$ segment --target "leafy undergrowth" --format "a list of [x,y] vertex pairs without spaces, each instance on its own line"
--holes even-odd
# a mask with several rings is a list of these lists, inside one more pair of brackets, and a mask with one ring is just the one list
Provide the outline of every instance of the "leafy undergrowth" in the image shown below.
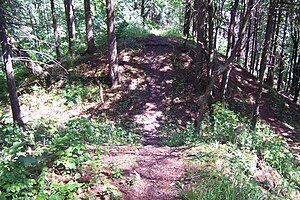
[[201,134],[195,134],[194,129],[192,126],[182,131],[176,130],[176,127],[172,127],[167,130],[170,134],[164,139],[163,143],[173,146],[188,145],[193,146],[193,149],[188,152],[189,158],[186,167],[187,176],[180,184],[183,188],[181,195],[183,199],[270,199],[296,199],[300,197],[299,191],[300,187],[300,166],[288,144],[285,139],[272,132],[266,124],[260,123],[256,127],[255,131],[251,131],[248,120],[229,110],[220,104],[214,104],[212,116],[203,121]]
[[136,144],[140,137],[135,133],[130,132],[117,125],[105,120],[100,121],[90,120],[84,117],[71,119],[62,125],[58,125],[46,119],[41,119],[33,123],[28,123],[29,125],[25,131],[20,129],[12,124],[8,118],[1,117],[0,126],[0,134],[2,142],[0,152],[0,199],[94,199],[106,197],[113,198],[122,194],[117,189],[112,183],[112,179],[118,179],[122,178],[122,171],[113,163],[103,163],[100,156],[107,151],[106,145]]

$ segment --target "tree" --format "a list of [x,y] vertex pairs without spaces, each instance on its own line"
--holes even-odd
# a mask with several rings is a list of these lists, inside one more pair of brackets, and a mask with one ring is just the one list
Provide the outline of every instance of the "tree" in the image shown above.
[[53,24],[52,24],[54,35],[55,44],[56,48],[56,56],[58,60],[59,60],[61,56],[60,49],[60,45],[58,37],[57,22],[55,11],[55,9],[54,0],[50,0],[51,7],[51,11]]
[[95,52],[96,48],[94,41],[94,37],[92,23],[91,13],[90,4],[90,0],[84,0],[85,19],[86,28],[86,32],[87,46],[87,53],[89,54],[93,54]]
[[265,37],[264,41],[263,50],[262,52],[260,65],[259,84],[258,93],[256,97],[256,100],[254,108],[254,113],[252,121],[252,128],[254,129],[256,125],[258,118],[260,114],[259,110],[260,108],[260,102],[262,97],[262,93],[264,77],[267,63],[267,56],[269,51],[271,38],[273,33],[274,19],[275,11],[277,4],[277,0],[270,0],[270,2],[268,14],[267,25],[265,33]]
[[199,104],[198,108],[199,112],[197,117],[196,128],[195,130],[197,134],[200,130],[200,125],[202,120],[203,120],[209,98],[215,83],[219,75],[220,75],[225,72],[224,71],[228,69],[236,57],[237,52],[239,52],[242,44],[243,37],[246,31],[247,24],[251,15],[251,13],[253,6],[253,0],[249,0],[248,2],[247,9],[246,13],[244,15],[241,20],[238,36],[238,39],[233,49],[232,50],[231,55],[226,59],[224,63],[222,63],[220,67],[212,72],[212,75],[209,83],[206,89],[204,94],[200,96],[199,101],[198,99]]
[[67,25],[68,32],[69,44],[69,52],[72,52],[73,41],[75,40],[76,36],[75,22],[74,15],[73,0],[64,0],[65,9]]
[[7,36],[6,31],[6,22],[4,10],[4,1],[0,0],[0,24],[1,40],[3,56],[3,62],[7,80],[8,89],[11,106],[12,109],[13,119],[19,126],[23,126],[24,124],[23,119],[22,121],[20,106],[16,85],[14,77],[14,72],[13,68],[11,55],[12,51],[12,48]]
[[114,0],[106,0],[107,23],[108,38],[109,60],[109,71],[110,79],[112,86],[114,86],[119,83],[120,77],[119,67],[118,62],[117,43],[115,31],[115,18],[114,13],[115,5]]

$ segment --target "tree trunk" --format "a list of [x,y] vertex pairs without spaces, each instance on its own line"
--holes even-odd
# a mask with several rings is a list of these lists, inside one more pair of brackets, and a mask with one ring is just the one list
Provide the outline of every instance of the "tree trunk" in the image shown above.
[[251,37],[252,21],[253,20],[250,20],[248,28],[248,30],[246,42],[245,58],[244,67],[247,71],[248,70],[248,66],[249,54],[250,43]]
[[65,9],[67,25],[68,32],[69,46],[69,52],[72,53],[72,49],[73,43],[76,37],[75,23],[74,14],[73,4],[73,0],[64,0]]
[[241,46],[243,38],[243,34],[244,35],[246,30],[247,24],[251,15],[251,11],[253,7],[253,0],[249,0],[246,14],[242,17],[238,36],[238,40],[235,45],[230,56],[231,57],[228,57],[223,65],[224,66],[219,67],[219,69],[214,71],[210,80],[210,82],[204,94],[200,97],[198,101],[199,103],[199,111],[197,119],[195,132],[199,134],[201,122],[203,120],[210,94],[211,94],[214,85],[216,81],[218,76],[223,73],[226,69],[227,70],[235,58],[238,51],[239,53]]
[[[234,32],[235,24],[235,19],[238,6],[239,2],[239,0],[235,0],[234,4],[231,9],[231,13],[230,24],[228,30],[228,41],[226,55],[227,58],[231,56],[232,50],[235,44],[235,36]],[[228,84],[231,67],[229,67],[229,68],[225,70],[222,76],[222,80],[220,90],[221,98],[220,96],[220,101],[224,101],[226,96],[226,92]]]
[[215,29],[214,22],[214,13],[213,2],[212,2],[209,0],[208,11],[208,39],[209,57],[209,63],[207,66],[207,76],[208,80],[209,80],[212,74],[213,69],[214,71],[214,67],[215,61],[214,63],[215,58],[215,54],[214,33],[214,27]]
[[201,45],[203,49],[207,46],[206,44],[206,40],[205,35],[206,37],[205,30],[205,25],[206,7],[205,1],[201,0],[195,0],[194,6],[195,6],[194,10],[195,10],[194,18],[195,22],[194,27],[196,33],[196,37],[197,43]]
[[295,79],[295,91],[293,101],[295,103],[297,103],[299,95],[300,87],[300,83],[299,79],[300,75],[300,53],[298,56],[298,62],[296,66],[294,79]]
[[258,93],[256,98],[256,102],[254,108],[254,113],[252,121],[252,128],[254,129],[256,125],[258,118],[260,114],[259,110],[260,108],[260,102],[262,97],[262,93],[264,76],[266,68],[267,61],[267,57],[269,50],[270,42],[273,32],[274,19],[275,9],[277,4],[277,0],[270,0],[270,4],[268,14],[267,25],[264,42],[263,49],[261,57],[260,69],[259,80],[259,84]]
[[251,59],[250,68],[250,72],[253,76],[254,75],[256,59],[257,57],[257,45],[258,43],[257,38],[259,22],[258,17],[259,13],[257,10],[255,13],[254,22],[254,26],[252,42]]
[[59,61],[61,57],[60,49],[60,46],[58,34],[57,25],[57,21],[55,11],[55,7],[54,0],[50,0],[51,7],[51,11],[53,24],[52,24],[54,36],[55,43],[56,49],[56,56]]
[[11,106],[13,117],[14,122],[15,122],[20,126],[24,126],[24,123],[21,116],[21,113],[19,100],[17,92],[16,83],[15,83],[13,67],[12,63],[11,54],[12,50],[11,49],[11,45],[8,40],[6,32],[6,23],[4,9],[3,1],[1,0],[0,3],[0,24],[1,40],[3,56],[3,60],[4,68],[6,73],[8,89]]
[[191,2],[190,0],[186,0],[185,3],[185,18],[183,30],[183,35],[187,37],[189,36],[190,25],[191,17]]
[[86,29],[87,48],[87,53],[89,54],[93,54],[95,52],[96,48],[94,41],[94,37],[92,23],[91,13],[90,4],[90,0],[84,0],[85,17]]
[[292,94],[296,91],[298,76],[297,77],[297,72],[298,64],[297,66],[298,50],[300,38],[300,33],[299,29],[291,24],[292,25],[291,29],[292,29],[291,33],[291,37],[293,42],[293,53],[291,65],[291,70],[293,75],[292,77],[292,81],[290,90],[290,94]]
[[[276,57],[278,42],[280,30],[281,18],[282,14],[282,10],[280,7],[279,10],[277,20],[275,19],[274,27],[275,33],[273,37],[272,46],[271,48],[272,50],[270,61],[270,65],[268,69],[267,81],[265,82],[271,87],[273,87],[274,83],[274,74],[276,63]],[[276,13],[277,15],[277,12]]]
[[108,37],[109,58],[109,68],[110,78],[112,86],[114,86],[118,84],[120,80],[120,75],[118,61],[117,44],[115,30],[115,18],[114,13],[115,5],[114,0],[106,0],[107,23]]
[[147,0],[141,0],[141,11],[142,23],[144,27],[145,25],[146,18],[145,9],[145,1]]
[[279,58],[279,67],[278,76],[277,87],[277,91],[280,91],[281,90],[283,74],[284,66],[284,50],[286,37],[287,23],[288,16],[288,12],[286,12],[286,14],[284,26],[282,40],[281,46],[281,50]]

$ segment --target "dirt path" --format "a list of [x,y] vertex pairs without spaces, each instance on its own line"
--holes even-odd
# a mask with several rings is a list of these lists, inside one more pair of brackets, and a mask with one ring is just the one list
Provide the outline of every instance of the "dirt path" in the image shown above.
[[[105,163],[114,162],[123,170],[125,180],[134,180],[132,184],[124,183],[115,183],[123,194],[122,199],[154,199],[158,200],[165,199],[179,199],[177,183],[184,176],[183,159],[184,148],[161,146],[161,136],[167,132],[163,128],[171,124],[182,126],[193,122],[195,118],[197,97],[196,89],[200,90],[203,85],[195,83],[195,74],[191,74],[191,58],[174,45],[180,41],[170,37],[161,37],[152,35],[137,40],[135,45],[141,48],[121,52],[120,63],[123,68],[124,83],[107,95],[109,99],[101,109],[109,118],[116,121],[120,119],[127,123],[136,125],[143,134],[141,146],[137,148],[131,146],[111,147],[109,151],[103,158]],[[240,67],[236,67],[232,70],[229,90],[230,100],[236,106],[235,110],[243,112],[252,110],[254,94],[259,85],[253,76]],[[268,123],[282,135],[287,134],[287,138],[294,138],[292,146],[298,148],[297,129],[286,125],[285,121],[277,115],[281,112],[275,109],[274,104],[281,106],[274,97],[265,93],[263,99],[262,120]],[[285,101],[294,112],[293,116],[297,117],[297,106]]]
[[[102,158],[106,162],[114,162],[124,171],[124,176],[128,179],[134,179],[133,185],[123,184],[119,184],[119,188],[123,194],[122,199],[150,199],[163,200],[180,199],[178,195],[178,181],[184,176],[183,162],[181,153],[183,148],[162,146],[160,141],[162,125],[168,122],[166,113],[171,102],[175,105],[174,99],[179,99],[179,97],[169,96],[174,94],[174,89],[178,87],[172,82],[179,76],[172,68],[172,58],[174,58],[172,43],[171,39],[155,36],[149,36],[138,42],[144,46],[143,50],[133,55],[123,55],[121,62],[126,70],[131,68],[130,73],[138,78],[129,80],[125,85],[124,91],[128,90],[127,97],[123,97],[117,104],[115,101],[114,105],[119,111],[115,118],[122,117],[137,124],[143,133],[142,140],[142,146],[136,149],[130,146],[116,147],[111,147],[109,153]],[[191,119],[192,118],[182,112],[179,116]],[[121,105],[125,99],[126,105],[125,111]],[[176,114],[181,111],[179,106]],[[135,102],[130,100],[135,98]]]

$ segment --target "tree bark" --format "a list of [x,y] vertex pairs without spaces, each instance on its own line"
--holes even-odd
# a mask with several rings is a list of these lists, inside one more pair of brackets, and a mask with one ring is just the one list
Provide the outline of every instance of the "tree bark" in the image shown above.
[[24,126],[24,123],[22,119],[20,105],[15,81],[14,76],[14,72],[12,63],[11,54],[12,50],[11,49],[11,45],[8,40],[8,38],[6,32],[6,21],[5,17],[3,1],[1,0],[0,3],[0,24],[1,40],[3,56],[3,60],[4,68],[6,73],[8,89],[11,106],[13,117],[14,122],[15,122],[20,126]]
[[96,48],[94,41],[94,37],[92,23],[91,13],[90,4],[90,0],[84,0],[85,15],[86,29],[87,48],[87,53],[89,54],[93,54],[95,52]]
[[115,18],[114,13],[115,5],[114,0],[106,0],[107,23],[108,37],[109,58],[109,70],[110,78],[112,86],[114,86],[118,84],[120,80],[120,75],[118,62],[117,43],[115,31]]
[[53,23],[52,24],[54,36],[55,43],[56,49],[56,56],[59,61],[61,57],[60,49],[60,46],[58,34],[57,25],[57,21],[55,11],[55,7],[54,0],[50,0],[51,8],[52,19]]
[[65,9],[67,25],[68,32],[69,46],[69,52],[72,53],[72,49],[73,43],[76,37],[75,21],[74,17],[73,0],[64,0]]
[[258,93],[256,97],[256,102],[254,108],[254,114],[252,120],[252,128],[254,129],[256,126],[257,121],[260,115],[260,110],[259,112],[260,107],[260,103],[262,96],[263,82],[266,68],[267,60],[267,56],[269,51],[270,41],[271,38],[273,33],[274,17],[276,7],[277,3],[277,0],[270,0],[267,23],[267,27],[266,29],[264,42],[263,49],[261,57],[260,69],[259,80],[259,84]]

